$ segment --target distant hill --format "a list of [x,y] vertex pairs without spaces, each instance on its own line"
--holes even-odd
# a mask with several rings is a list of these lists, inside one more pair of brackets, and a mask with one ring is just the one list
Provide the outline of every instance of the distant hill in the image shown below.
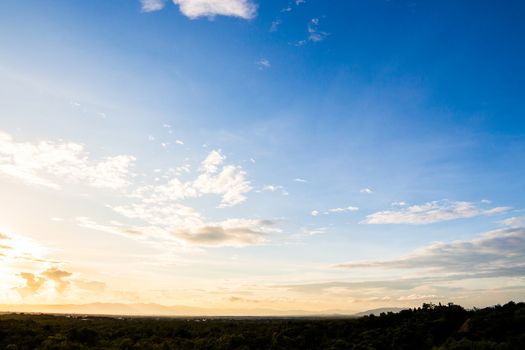
[[152,303],[135,303],[131,304],[117,303],[89,303],[87,304],[64,304],[48,305],[44,304],[32,305],[28,304],[10,305],[0,305],[0,312],[46,313],[53,314],[66,314],[128,316],[235,316],[258,316],[262,317],[275,316],[318,316],[308,312],[299,310],[255,309],[246,310],[242,309],[220,309],[204,308],[184,306],[168,306]]
[[354,314],[353,316],[358,317],[367,316],[371,314],[375,315],[376,316],[380,315],[382,313],[394,312],[395,313],[406,309],[408,308],[402,308],[396,307],[398,308],[378,308],[365,311]]

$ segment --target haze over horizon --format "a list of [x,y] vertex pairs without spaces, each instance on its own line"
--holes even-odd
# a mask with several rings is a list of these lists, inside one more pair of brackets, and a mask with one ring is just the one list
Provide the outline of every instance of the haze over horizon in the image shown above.
[[351,314],[375,308],[415,307],[425,302],[453,302],[469,308],[525,300],[525,68],[525,6],[522,2],[387,0],[356,1],[284,0],[140,0],[118,1],[90,0],[0,1],[0,282],[0,306],[107,304],[155,304],[251,315],[269,315],[290,310],[306,314],[335,313]]

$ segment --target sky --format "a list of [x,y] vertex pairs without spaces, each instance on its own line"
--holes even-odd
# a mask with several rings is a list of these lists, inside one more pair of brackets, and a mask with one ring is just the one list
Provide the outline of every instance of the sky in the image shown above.
[[264,0],[5,0],[0,7],[0,305],[138,303],[200,308],[209,314],[350,313],[381,307],[414,307],[426,302],[453,302],[470,308],[522,300],[525,293],[525,74],[525,5],[520,1],[469,1],[375,0],[366,1]]

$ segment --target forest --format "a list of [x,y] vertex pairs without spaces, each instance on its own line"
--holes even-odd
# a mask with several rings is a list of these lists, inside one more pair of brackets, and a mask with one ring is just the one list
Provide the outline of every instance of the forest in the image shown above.
[[510,302],[504,305],[468,310],[458,305],[425,304],[416,308],[359,317],[263,318],[181,318],[88,316],[82,315],[11,314],[0,315],[0,348],[12,350],[39,349],[280,349],[475,349],[525,349],[525,303]]

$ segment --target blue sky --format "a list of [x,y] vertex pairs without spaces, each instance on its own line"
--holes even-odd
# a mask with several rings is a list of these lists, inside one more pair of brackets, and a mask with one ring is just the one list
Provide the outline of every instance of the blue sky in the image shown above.
[[[0,4],[0,187],[8,201],[0,214],[0,225],[11,244],[2,271],[10,281],[0,293],[5,304],[124,300],[152,302],[163,296],[168,304],[193,305],[208,304],[211,309],[250,314],[256,305],[272,310],[352,312],[383,305],[408,306],[427,301],[452,301],[480,306],[519,298],[525,287],[524,217],[525,155],[523,88],[525,51],[523,43],[525,5],[517,2],[406,1],[278,1],[234,0],[116,1],[5,1]],[[392,286],[392,278],[407,281],[405,287]],[[84,287],[88,282],[101,288],[102,294]],[[140,284],[146,275],[152,286]],[[489,289],[496,282],[502,290]]]

